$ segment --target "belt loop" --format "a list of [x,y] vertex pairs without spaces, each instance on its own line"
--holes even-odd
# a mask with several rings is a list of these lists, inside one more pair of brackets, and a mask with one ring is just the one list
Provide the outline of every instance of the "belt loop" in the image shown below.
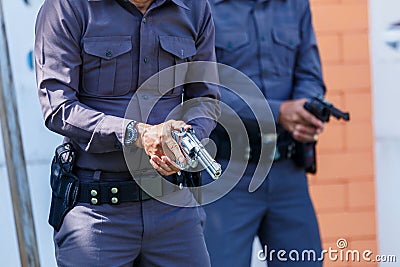
[[99,170],[96,170],[93,175],[93,180],[96,181],[100,181],[101,173],[103,171]]

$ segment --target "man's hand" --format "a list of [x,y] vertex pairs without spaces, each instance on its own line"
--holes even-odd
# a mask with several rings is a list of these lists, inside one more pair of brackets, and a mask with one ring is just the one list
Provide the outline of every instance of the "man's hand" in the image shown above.
[[324,124],[318,119],[304,108],[304,103],[308,100],[304,98],[303,99],[293,100],[284,101],[281,105],[280,109],[280,113],[278,121],[285,129],[291,133],[294,139],[300,142],[312,142],[318,140],[318,136],[323,130]]
[[176,158],[183,166],[185,163],[185,158],[180,149],[179,146],[173,138],[171,134],[171,130],[180,130],[183,128],[187,129],[191,127],[182,121],[169,120],[169,121],[153,126],[147,124],[139,123],[137,124],[137,128],[139,135],[136,145],[143,148],[148,156],[149,154],[151,166],[161,174],[167,176],[182,170],[175,162]]

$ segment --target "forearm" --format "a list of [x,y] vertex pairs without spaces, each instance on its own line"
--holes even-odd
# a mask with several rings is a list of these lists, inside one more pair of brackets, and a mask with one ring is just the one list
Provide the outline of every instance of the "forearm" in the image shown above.
[[72,90],[68,89],[68,87],[55,81],[46,81],[41,84],[39,95],[40,102],[42,106],[46,127],[52,131],[69,138],[75,142],[81,149],[91,153],[103,153],[122,150],[122,141],[124,134],[124,128],[128,120],[119,117],[107,115],[91,108],[85,105],[78,100]]

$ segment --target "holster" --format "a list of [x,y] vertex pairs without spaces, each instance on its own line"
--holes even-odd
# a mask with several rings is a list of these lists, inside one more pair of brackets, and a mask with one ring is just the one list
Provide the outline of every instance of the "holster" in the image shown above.
[[316,172],[316,142],[308,143],[302,143],[295,141],[295,146],[294,153],[292,157],[293,161],[295,162],[297,166],[304,168],[307,173],[310,173],[315,174]]
[[51,168],[50,181],[52,192],[51,204],[48,223],[58,232],[65,216],[76,204],[78,198],[79,188],[79,178],[72,173],[72,169],[74,165],[76,155],[71,143],[66,143],[56,148],[55,155],[52,161]]
[[285,131],[279,135],[277,145],[278,155],[280,155],[280,159],[292,159],[295,164],[299,167],[303,168],[306,172],[311,173],[316,173],[316,142],[306,143],[302,143],[295,140],[293,138],[289,133]]

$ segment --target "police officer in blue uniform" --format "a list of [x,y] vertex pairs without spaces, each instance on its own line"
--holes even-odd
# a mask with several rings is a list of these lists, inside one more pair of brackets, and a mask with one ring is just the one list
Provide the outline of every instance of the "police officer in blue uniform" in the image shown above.
[[[258,235],[264,252],[259,254],[261,260],[267,260],[269,267],[287,266],[306,267],[321,266],[321,244],[317,220],[308,191],[308,183],[304,167],[296,165],[289,148],[296,142],[303,143],[316,141],[323,128],[323,123],[303,108],[306,99],[319,95],[323,95],[325,91],[316,37],[313,28],[309,0],[210,0],[216,31],[216,50],[218,62],[234,67],[246,74],[259,87],[269,104],[276,123],[278,138],[277,145],[278,151],[267,178],[255,192],[249,193],[248,189],[260,152],[260,144],[253,141],[261,138],[251,122],[244,120],[249,136],[250,143],[247,168],[239,183],[226,195],[217,201],[205,206],[207,217],[205,232],[207,245],[211,258],[212,266],[237,266],[242,267],[250,265],[253,239]],[[229,158],[228,134],[220,126],[212,133],[218,149],[217,158],[224,166]],[[229,101],[221,94],[221,100],[229,105]]]
[[[209,135],[215,124],[213,119],[219,111],[206,103],[219,97],[219,88],[202,83],[168,87],[177,78],[184,80],[186,72],[182,70],[178,76],[169,71],[150,85],[148,79],[158,72],[184,62],[191,63],[197,61],[215,62],[214,30],[209,3],[204,0],[45,0],[36,19],[35,57],[38,93],[45,124],[51,130],[65,137],[65,145],[57,150],[51,177],[53,193],[49,222],[54,228],[54,241],[57,266],[209,266],[210,262],[203,235],[204,212],[201,207],[192,207],[193,196],[187,188],[177,188],[177,173],[182,170],[176,161],[184,164],[185,158],[171,135],[171,131],[191,126],[200,140]],[[192,100],[199,97],[203,100],[195,100],[196,108],[189,110],[179,109],[183,99]],[[153,195],[143,189],[144,183],[154,185]],[[63,160],[71,161],[73,169],[59,166]],[[168,205],[176,199],[181,205]],[[167,184],[158,173],[169,179]],[[61,157],[67,151],[71,156]],[[136,181],[143,183],[140,188]]]

